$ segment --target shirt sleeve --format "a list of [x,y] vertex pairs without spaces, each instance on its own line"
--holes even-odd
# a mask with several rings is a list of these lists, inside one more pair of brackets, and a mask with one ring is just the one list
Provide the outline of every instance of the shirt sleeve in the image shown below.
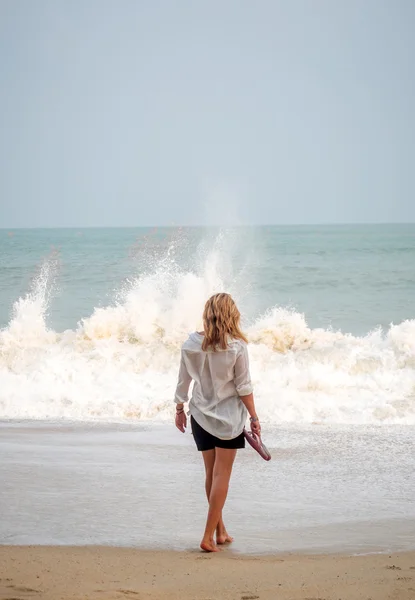
[[184,360],[184,356],[182,351],[181,355],[181,359],[179,371],[178,381],[176,389],[175,398],[175,403],[179,404],[188,402],[188,393],[190,385],[192,379],[189,374]]
[[249,366],[249,361],[247,345],[243,344],[240,349],[237,356],[234,369],[234,381],[238,395],[241,396],[245,396],[251,394],[253,391],[253,387],[251,381]]

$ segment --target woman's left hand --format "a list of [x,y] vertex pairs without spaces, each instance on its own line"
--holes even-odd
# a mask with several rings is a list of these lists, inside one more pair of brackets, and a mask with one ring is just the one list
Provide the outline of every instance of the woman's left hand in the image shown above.
[[260,423],[258,419],[257,419],[254,421],[251,420],[251,431],[259,436],[261,433],[261,428]]
[[185,430],[187,426],[187,419],[186,414],[184,410],[176,412],[175,423],[176,427],[183,433],[185,433]]

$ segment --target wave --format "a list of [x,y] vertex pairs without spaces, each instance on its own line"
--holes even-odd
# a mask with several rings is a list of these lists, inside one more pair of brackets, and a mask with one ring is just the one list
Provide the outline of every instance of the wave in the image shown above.
[[[201,327],[200,319],[205,300],[212,292],[228,290],[243,304],[245,292],[239,290],[238,278],[230,278],[219,248],[215,247],[207,256],[200,270],[182,270],[168,251],[153,268],[123,285],[113,305],[95,309],[91,315],[82,319],[76,329],[59,332],[47,328],[46,317],[53,295],[59,270],[59,258],[54,254],[43,263],[26,296],[16,300],[9,325],[0,331],[0,419],[54,419],[118,421],[161,420],[170,419],[181,344],[189,332]],[[309,328],[304,315],[292,309],[275,307],[246,326],[250,347],[251,370],[261,420],[273,423],[415,424],[415,320],[389,326],[389,331],[375,330],[362,337],[336,331]]]

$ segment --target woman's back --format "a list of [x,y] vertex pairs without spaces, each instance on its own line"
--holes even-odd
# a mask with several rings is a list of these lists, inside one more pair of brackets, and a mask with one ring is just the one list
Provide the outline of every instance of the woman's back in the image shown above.
[[190,335],[187,341],[183,344],[179,380],[176,392],[176,402],[186,402],[190,380],[194,381],[192,396],[189,406],[189,412],[199,424],[210,433],[222,439],[230,439],[240,434],[243,429],[246,418],[246,409],[238,397],[248,395],[253,391],[250,379],[247,347],[245,341],[230,339],[225,348],[202,350],[204,336],[196,332]]

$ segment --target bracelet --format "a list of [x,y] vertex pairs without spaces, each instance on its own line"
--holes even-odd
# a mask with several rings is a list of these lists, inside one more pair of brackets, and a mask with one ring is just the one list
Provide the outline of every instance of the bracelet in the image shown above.
[[257,422],[259,421],[258,417],[250,417],[250,421],[251,423],[253,422]]
[[184,412],[184,408],[180,408],[182,409],[176,409],[176,414],[182,414]]

